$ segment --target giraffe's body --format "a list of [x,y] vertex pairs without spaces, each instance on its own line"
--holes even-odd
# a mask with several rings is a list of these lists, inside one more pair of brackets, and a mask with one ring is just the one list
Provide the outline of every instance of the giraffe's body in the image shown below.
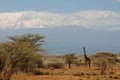
[[86,50],[84,46],[83,48],[84,52],[84,56],[85,66],[87,66],[88,65],[90,69],[91,59],[87,57],[86,52]]

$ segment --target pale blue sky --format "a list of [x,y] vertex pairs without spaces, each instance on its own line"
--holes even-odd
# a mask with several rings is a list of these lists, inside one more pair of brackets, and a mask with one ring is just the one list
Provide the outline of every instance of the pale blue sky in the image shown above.
[[62,11],[62,13],[71,12],[76,12],[86,10],[103,10],[116,11],[120,11],[120,2],[119,2],[116,0],[0,0],[0,12],[11,12],[24,11],[29,10],[45,12],[57,12],[61,13]]

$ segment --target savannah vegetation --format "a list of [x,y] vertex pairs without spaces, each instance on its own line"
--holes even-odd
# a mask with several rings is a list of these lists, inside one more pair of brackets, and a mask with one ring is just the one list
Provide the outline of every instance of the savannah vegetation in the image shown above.
[[0,80],[110,80],[114,79],[116,80],[120,80],[120,59],[118,59],[119,54],[117,54],[109,52],[99,52],[87,55],[91,60],[91,69],[90,69],[86,66],[85,68],[84,63],[84,56],[76,53],[70,52],[72,53],[67,53],[63,55],[55,55],[43,54],[47,51],[46,50],[42,48],[42,46],[44,42],[45,36],[38,34],[24,34],[26,35],[16,36],[10,36],[8,41],[4,42],[0,42]]

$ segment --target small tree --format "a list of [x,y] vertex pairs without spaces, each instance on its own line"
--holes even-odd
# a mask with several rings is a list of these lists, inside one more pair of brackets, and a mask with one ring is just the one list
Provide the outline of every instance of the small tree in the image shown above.
[[104,75],[108,65],[107,60],[102,58],[103,59],[98,59],[96,63],[95,62],[96,66],[98,66],[100,69],[100,74],[103,75]]
[[71,64],[73,60],[75,57],[75,53],[71,53],[69,54],[65,54],[64,56],[66,60],[67,64],[68,62],[69,68],[70,69],[71,68]]
[[43,50],[39,47],[41,44],[42,41],[43,43],[44,36],[43,36],[36,34],[37,35],[33,34],[25,34],[27,35],[17,36],[10,37],[10,41],[11,39],[12,41],[0,43],[0,80],[10,80],[11,75],[14,73],[15,67],[16,67],[18,63],[22,63],[22,62],[26,61],[27,64],[27,61],[31,60],[33,57],[37,52]]
[[114,54],[110,53],[102,52],[101,52],[97,53],[97,54],[92,56],[92,57],[95,61],[92,63],[100,68],[100,74],[103,75],[104,75],[107,68],[108,67],[109,67],[114,64],[115,64],[114,61],[114,60],[116,56]]

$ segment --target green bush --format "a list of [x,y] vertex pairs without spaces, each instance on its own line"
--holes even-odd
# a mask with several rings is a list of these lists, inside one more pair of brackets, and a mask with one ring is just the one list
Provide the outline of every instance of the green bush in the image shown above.
[[76,65],[77,66],[79,66],[84,65],[84,64],[81,59],[75,59],[75,61],[74,59],[72,63]]
[[109,67],[111,64],[112,66],[111,59],[107,58],[100,58],[95,60],[97,61],[93,63],[95,64],[94,65],[98,66],[100,69],[100,74],[103,74],[101,75],[105,74],[105,72],[108,66]]
[[112,53],[108,52],[97,52],[96,54],[92,56],[93,62],[93,64],[99,67],[100,68],[100,72],[102,75],[105,74],[105,69],[106,71],[107,67],[109,67],[114,64],[115,64],[116,55]]
[[36,54],[36,56],[32,56],[34,57],[28,60],[24,60],[20,62],[16,65],[16,70],[15,68],[16,71],[19,70],[23,72],[27,72],[25,73],[30,72],[34,73],[35,69],[37,68],[41,68],[43,66],[43,62],[41,58],[40,54]]
[[61,58],[55,56],[51,56],[49,57],[48,57],[44,59],[43,60],[43,68],[52,68],[56,69],[57,68],[63,68],[65,63],[65,61]]

